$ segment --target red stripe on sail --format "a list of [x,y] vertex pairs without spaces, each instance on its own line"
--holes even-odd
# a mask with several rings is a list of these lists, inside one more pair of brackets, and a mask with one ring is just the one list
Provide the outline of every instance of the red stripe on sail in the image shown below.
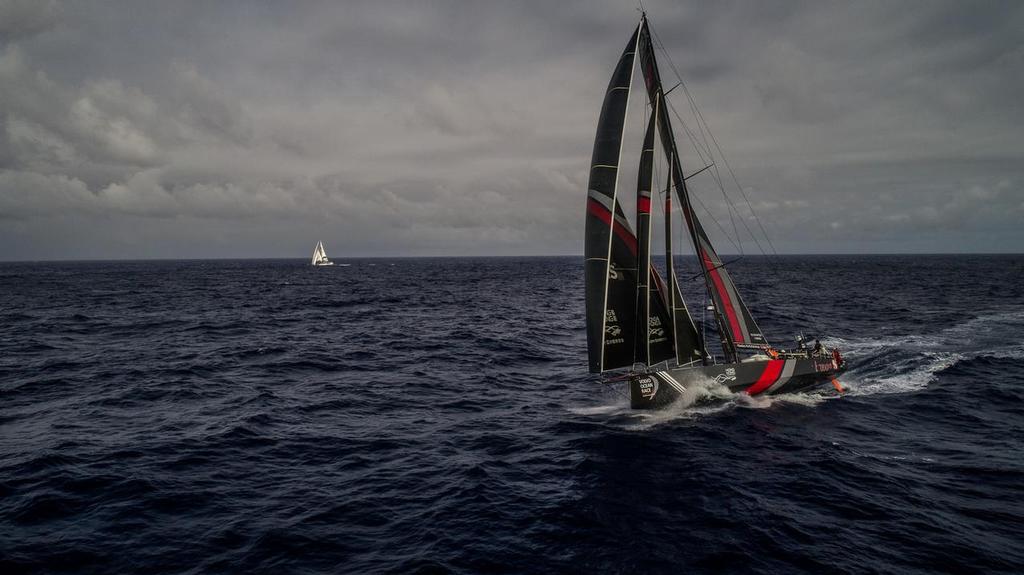
[[612,226],[612,218],[611,214],[604,205],[590,197],[588,200],[588,213],[597,217],[606,224],[611,225],[613,230],[626,245],[633,255],[637,255],[637,239],[632,233],[617,221]]
[[733,335],[733,341],[736,343],[744,343],[742,330],[740,326],[736,312],[717,268],[709,256],[706,250],[702,248],[702,257],[705,267],[713,282],[718,293]]
[[778,380],[784,366],[785,360],[770,360],[757,381],[752,385],[746,389],[746,393],[750,395],[754,395],[763,391],[768,388]]
[[651,202],[649,197],[644,197],[642,196],[638,198],[637,204],[637,208],[639,213],[648,214],[650,213],[650,204]]

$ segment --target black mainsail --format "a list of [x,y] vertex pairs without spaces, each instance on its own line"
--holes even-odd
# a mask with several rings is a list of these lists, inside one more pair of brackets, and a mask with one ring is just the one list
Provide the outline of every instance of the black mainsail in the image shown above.
[[603,103],[594,144],[588,189],[585,247],[585,270],[587,331],[590,372],[597,372],[632,365],[635,351],[636,242],[626,222],[616,199],[619,160],[639,29],[639,25],[622,54],[610,81]]

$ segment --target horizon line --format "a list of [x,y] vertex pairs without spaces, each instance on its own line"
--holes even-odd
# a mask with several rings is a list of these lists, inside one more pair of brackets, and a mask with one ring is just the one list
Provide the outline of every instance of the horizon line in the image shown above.
[[[0,259],[0,264],[13,263],[74,263],[105,262],[162,262],[185,261],[259,261],[282,260],[308,260],[308,257],[286,256],[276,257],[213,257],[199,258],[195,257],[121,258],[30,259]],[[858,256],[1000,256],[1024,255],[1024,252],[854,252],[826,253],[788,252],[773,254],[746,254],[720,253],[721,256],[748,258],[764,258],[802,256],[841,257]],[[564,258],[577,257],[582,258],[584,254],[524,254],[520,255],[421,255],[333,256],[332,262],[344,259],[360,260],[379,259],[416,259],[471,258]],[[693,254],[673,254],[677,257],[697,257]],[[651,257],[664,259],[665,254],[655,255]]]

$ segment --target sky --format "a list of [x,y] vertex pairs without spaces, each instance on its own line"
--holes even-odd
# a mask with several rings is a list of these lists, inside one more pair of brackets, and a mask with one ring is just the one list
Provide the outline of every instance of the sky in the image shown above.
[[[638,20],[637,4],[628,1],[184,2],[0,0],[0,260],[307,257],[319,239],[332,257],[582,254],[587,175],[597,119],[610,74]],[[720,226],[706,225],[722,252],[760,253],[745,229],[759,230],[753,209],[778,253],[889,253],[1024,252],[1024,2],[688,2],[646,0],[645,7],[665,51],[658,55],[668,84],[670,58],[711,129],[742,189],[726,174],[725,197],[708,172],[692,179],[693,193]],[[639,93],[631,108],[622,164],[638,160],[645,105]],[[682,121],[696,128],[682,89],[671,95]],[[703,165],[687,142],[684,169],[693,172]],[[624,167],[619,193],[631,198],[636,189]]]

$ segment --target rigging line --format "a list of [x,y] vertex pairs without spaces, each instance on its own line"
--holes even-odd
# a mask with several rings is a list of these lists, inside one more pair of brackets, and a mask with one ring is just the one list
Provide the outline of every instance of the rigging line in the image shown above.
[[[728,240],[730,244],[742,254],[742,250],[738,247],[733,239],[723,227],[719,221],[696,194],[692,193],[693,189],[687,188],[688,192],[692,192],[687,194],[689,198],[696,199],[710,219],[722,233],[724,237]],[[672,187],[673,189],[679,187],[673,183]]]
[[712,167],[715,164],[710,164],[712,165],[707,165],[702,168],[699,170],[693,173],[688,176],[684,176],[683,180],[685,181],[690,179],[699,174]]
[[[700,111],[695,102],[672,59],[654,28],[648,22],[648,27],[651,31],[654,38],[665,55],[667,61],[688,99],[692,103],[698,118],[707,129],[708,134],[717,149],[731,176],[734,183],[740,191],[751,213],[757,222],[759,227],[774,255],[779,256],[777,251],[761,220],[753,208],[745,191],[739,182],[720,145]],[[763,254],[768,254],[759,246]],[[673,109],[673,113],[679,114]]]
[[[727,209],[730,210],[730,217],[734,211],[736,215],[752,240],[762,254],[768,256],[767,252],[761,244],[757,236],[750,228],[731,199],[725,191],[725,187],[722,182],[720,173],[717,167],[710,173],[716,184],[727,200]],[[683,125],[688,137],[693,145],[699,156],[703,161],[703,157],[698,148],[698,142],[695,141],[695,135],[690,131],[688,126],[683,120],[671,101],[668,101],[668,107]],[[752,215],[760,222],[756,214],[751,208]],[[725,160],[724,155],[719,148],[719,155]],[[706,160],[706,162],[714,163],[713,160]],[[733,219],[733,225],[735,229],[735,222]],[[749,202],[744,193],[744,198]],[[709,133],[714,140],[713,134]],[[740,237],[737,230],[737,237]],[[766,235],[764,239],[769,239]],[[762,233],[764,233],[762,224]]]
[[[713,168],[714,178],[728,206],[730,219],[736,235],[740,243],[740,249],[742,254],[743,244],[736,223],[736,218],[740,216],[739,212],[728,195],[723,184],[720,171],[716,164],[712,163]],[[713,137],[711,130],[696,104],[695,100],[692,96],[687,87],[683,86],[684,92],[690,105],[691,111],[696,119],[705,147],[710,150],[711,146],[708,142],[708,136]],[[760,245],[757,238],[752,232],[744,221],[743,223],[746,230],[761,252],[766,255],[764,249]],[[717,147],[720,156],[724,159],[724,154],[721,149]]]
[[[726,205],[737,240],[741,243],[737,250],[743,253],[741,236],[738,232],[735,218],[738,218],[752,240],[763,255],[768,255],[758,238],[753,232],[740,213],[732,199],[727,193],[721,179],[717,166],[711,173],[713,179],[726,200]],[[706,164],[715,165],[713,154],[708,150],[702,151],[695,135],[683,119],[670,100],[666,100],[669,108],[682,126],[698,157]],[[704,153],[709,154],[709,158],[705,159]]]
[[671,100],[665,99],[669,107],[679,122],[682,126],[684,131],[687,135],[687,137],[698,156],[704,164],[712,163],[713,159],[710,149],[702,150],[696,137],[689,125],[681,116],[675,108]]
[[[717,166],[710,173],[717,186],[726,199],[727,209],[729,210],[734,229],[736,229],[735,222],[732,218],[733,211],[734,212],[752,240],[762,254],[768,256],[767,252],[761,244],[756,234],[754,234],[725,190]],[[687,132],[688,137],[693,145],[695,150],[698,150],[698,155],[703,160],[703,156],[697,148],[698,142],[695,142],[695,137],[681,117],[670,100],[668,107],[682,124]],[[704,161],[707,163],[714,164],[713,159]],[[736,231],[737,237],[739,240],[738,228]],[[720,153],[723,160],[725,160],[724,155]],[[752,213],[756,220],[756,214]]]
[[[722,263],[707,271],[710,272],[719,269],[743,259],[743,256],[739,256],[729,261]],[[703,272],[691,277],[686,281],[692,281],[699,278],[703,277]]]
[[709,217],[716,225],[733,247],[742,254],[742,249],[738,247],[729,234],[717,220],[712,213],[706,206],[699,197],[691,193],[688,197],[695,198],[700,205],[708,215]]
[[[703,152],[710,157],[712,153],[709,145],[702,151],[698,149],[699,143],[696,137],[685,121],[681,117],[667,97],[669,93],[679,87],[683,87],[685,92],[686,88],[678,72],[676,72],[678,83],[669,90],[662,94],[664,100],[673,108],[673,112],[685,130],[696,152],[704,160]],[[660,49],[674,69],[671,59],[660,38],[648,21],[648,28],[652,31],[654,41]],[[710,163],[710,160],[705,160],[705,164]]]
[[[748,208],[758,224],[765,239],[771,248],[774,255],[778,257],[778,253],[775,248],[760,219],[753,208],[745,191],[734,172],[718,142],[699,109],[697,109],[694,102],[694,107],[699,118],[699,121],[707,128],[707,132],[719,153],[734,183],[744,199]],[[684,84],[683,89],[689,99],[693,100],[691,95]]]
[[[741,254],[743,253],[743,243],[736,224],[736,218],[738,211],[733,207],[731,199],[727,194],[723,185],[722,186],[719,170],[715,167],[714,157],[708,142],[708,137],[710,130],[696,106],[695,100],[692,97],[687,87],[683,83],[681,78],[679,78],[679,84],[683,89],[688,101],[691,112],[697,121],[697,126],[705,149],[708,150],[716,181],[722,194],[726,202],[727,209],[736,238],[739,243],[738,247]],[[667,59],[671,62],[666,50],[662,47]]]

